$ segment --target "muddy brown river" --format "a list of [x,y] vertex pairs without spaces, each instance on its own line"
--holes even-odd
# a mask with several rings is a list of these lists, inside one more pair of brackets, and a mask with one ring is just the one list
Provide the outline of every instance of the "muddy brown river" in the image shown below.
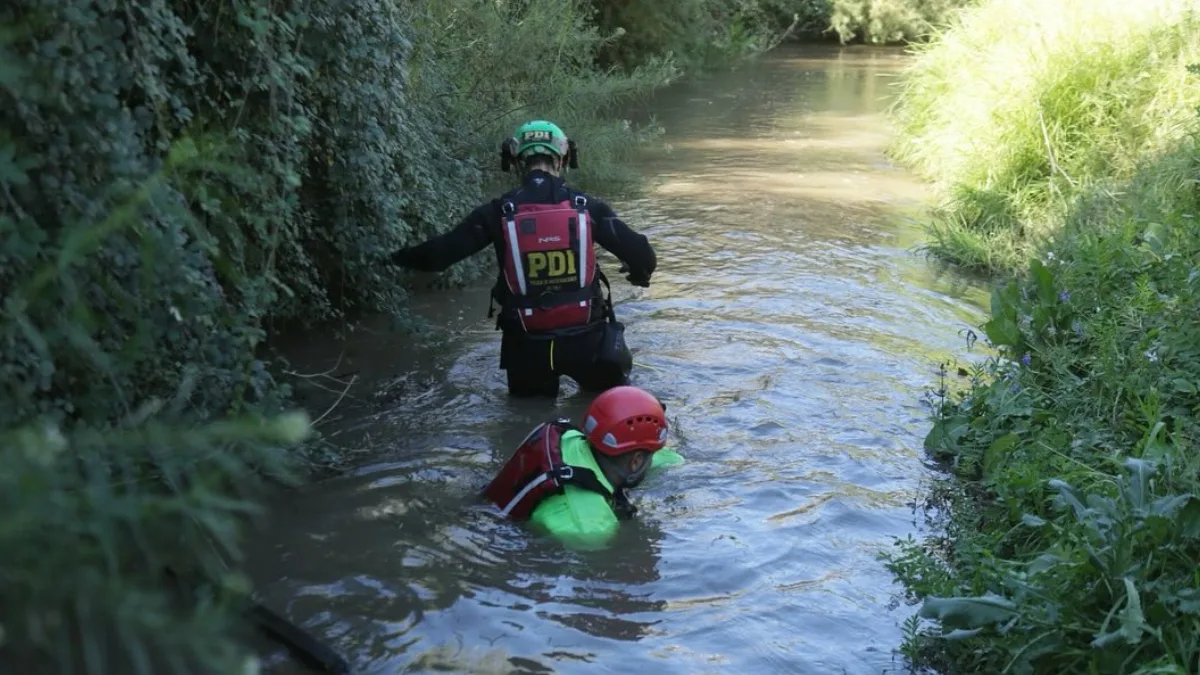
[[[643,157],[639,167],[655,186],[642,200],[613,203],[629,223],[652,238],[661,263],[649,289],[633,288],[613,274],[616,306],[635,356],[634,382],[666,400],[675,446],[689,462],[651,479],[633,495],[642,512],[606,551],[578,553],[496,517],[473,497],[533,425],[556,415],[577,419],[589,400],[568,383],[556,403],[508,400],[483,288],[421,293],[414,306],[436,329],[419,349],[383,320],[372,320],[350,335],[311,335],[289,349],[314,412],[327,435],[362,455],[357,470],[277,499],[268,528],[252,541],[251,572],[265,602],[341,652],[359,673],[794,673],[871,675],[902,672],[901,623],[912,613],[877,554],[921,526],[911,507],[930,471],[920,446],[930,424],[923,394],[937,384],[938,363],[965,356],[963,330],[980,323],[986,298],[984,286],[939,269],[911,250],[920,243],[919,208],[928,197],[920,182],[885,159],[890,88],[907,59],[895,49],[786,47],[733,72],[664,89],[647,106],[665,128],[670,151]],[[305,673],[279,651],[266,661],[273,673]]]

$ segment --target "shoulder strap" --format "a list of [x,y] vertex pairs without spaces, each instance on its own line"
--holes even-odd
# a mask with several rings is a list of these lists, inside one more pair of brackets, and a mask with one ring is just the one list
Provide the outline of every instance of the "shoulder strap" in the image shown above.
[[[571,484],[597,493],[609,500],[618,519],[623,520],[631,519],[637,512],[636,506],[632,504],[623,488],[618,488],[615,492],[608,489],[604,485],[590,468],[563,464],[555,472],[555,477],[560,484]],[[564,418],[559,418],[549,423],[559,427],[562,432],[569,430],[583,432],[568,419]]]
[[607,291],[604,300],[604,310],[607,320],[612,323],[616,322],[615,312],[612,300],[612,293],[610,281],[597,263],[596,270],[596,278],[603,284]]
[[614,492],[607,489],[590,468],[568,465],[562,465],[553,471],[554,477],[559,484],[569,484],[598,493],[610,501],[614,512],[620,520],[629,520],[637,513],[636,507],[630,502],[624,489],[618,489]]

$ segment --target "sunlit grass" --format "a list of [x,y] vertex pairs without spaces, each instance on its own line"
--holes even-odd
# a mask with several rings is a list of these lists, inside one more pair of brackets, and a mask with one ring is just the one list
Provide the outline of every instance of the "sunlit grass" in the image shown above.
[[972,266],[1013,272],[1060,227],[1072,201],[1099,180],[1128,177],[1138,162],[1172,147],[1184,134],[1200,95],[1200,81],[1188,77],[1186,65],[1200,59],[1200,29],[1193,13],[1198,4],[1179,0],[1061,0],[998,0],[964,12],[961,22],[927,46],[917,47],[918,59],[907,74],[893,112],[900,132],[892,153],[934,182],[942,198],[930,248],[943,257]]

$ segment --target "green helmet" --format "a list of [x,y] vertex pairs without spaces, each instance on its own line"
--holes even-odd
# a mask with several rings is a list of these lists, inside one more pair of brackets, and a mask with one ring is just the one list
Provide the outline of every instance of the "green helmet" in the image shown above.
[[557,125],[548,121],[536,120],[525,123],[516,130],[514,137],[517,143],[516,156],[520,158],[536,154],[550,154],[559,158],[566,157],[569,151],[569,144],[567,136]]

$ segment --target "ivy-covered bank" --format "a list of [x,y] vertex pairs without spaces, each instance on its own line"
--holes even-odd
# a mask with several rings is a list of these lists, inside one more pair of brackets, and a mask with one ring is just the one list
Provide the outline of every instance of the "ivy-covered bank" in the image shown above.
[[924,541],[907,540],[888,556],[893,571],[922,606],[912,621],[905,651],[915,665],[947,673],[1179,674],[1200,672],[1200,397],[1200,339],[1194,325],[1200,313],[1200,197],[1197,193],[1200,86],[1200,5],[1170,0],[1059,0],[991,0],[972,10],[918,56],[896,111],[903,133],[897,152],[935,180],[946,199],[933,229],[935,254],[1006,273],[994,291],[989,319],[980,332],[1000,353],[958,386],[946,388],[925,447],[946,463],[950,475],[933,490],[941,521],[938,534]]

